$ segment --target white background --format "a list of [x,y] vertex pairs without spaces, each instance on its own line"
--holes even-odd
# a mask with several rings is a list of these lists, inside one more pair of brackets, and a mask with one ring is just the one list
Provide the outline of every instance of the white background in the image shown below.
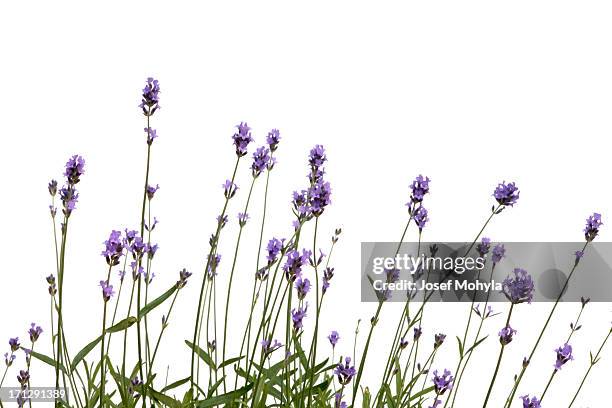
[[[70,226],[66,285],[67,333],[75,351],[99,334],[101,301],[97,282],[104,277],[105,264],[99,253],[110,229],[138,225],[145,150],[144,120],[137,106],[145,77],[152,75],[161,80],[161,109],[153,120],[160,136],[154,143],[152,182],[161,184],[152,212],[161,220],[154,238],[161,245],[154,264],[157,294],[170,285],[183,265],[196,274],[179,299],[176,314],[162,348],[161,365],[170,364],[170,380],[186,377],[190,355],[182,341],[190,335],[209,233],[222,204],[221,183],[229,176],[235,159],[230,139],[236,123],[247,120],[260,144],[271,127],[279,128],[283,137],[271,183],[270,217],[264,237],[287,235],[289,231],[291,190],[305,187],[307,149],[317,143],[325,144],[329,155],[328,177],[334,187],[333,204],[321,220],[320,236],[326,247],[334,227],[342,226],[344,232],[332,262],[337,269],[321,328],[325,332],[336,328],[342,335],[338,353],[349,353],[356,319],[369,320],[375,305],[359,304],[359,242],[398,239],[404,222],[409,181],[420,172],[433,179],[427,203],[431,218],[424,240],[471,240],[490,210],[492,189],[499,180],[515,180],[521,188],[520,204],[496,218],[486,234],[496,240],[581,240],[584,218],[594,211],[602,211],[606,225],[612,200],[608,182],[612,68],[610,52],[612,6],[607,2],[532,1],[328,2],[220,2],[215,5],[147,2],[108,2],[98,7],[80,2],[4,2],[0,8],[0,116],[2,199],[0,334],[3,354],[10,335],[24,337],[31,320],[43,325],[42,350],[50,353],[49,310],[44,277],[55,270],[46,184],[50,178],[59,178],[68,155],[80,153],[88,163],[80,187],[82,195]],[[588,350],[596,348],[610,324],[610,305],[593,303],[584,314],[584,328],[574,337],[575,359],[558,374],[546,398],[545,407],[566,406],[588,364]],[[512,320],[519,333],[507,350],[491,406],[499,406],[525,353],[529,350],[551,305],[521,305]],[[554,361],[553,349],[563,343],[579,305],[562,305],[518,393],[541,393]],[[450,337],[434,366],[455,368],[456,348],[453,337],[461,332],[468,305],[433,305],[424,329],[427,343],[440,330]],[[232,307],[232,327],[242,327],[255,256],[258,227],[252,221],[245,230]],[[482,403],[499,345],[493,338],[482,346],[462,387],[461,408]],[[382,359],[399,312],[399,305],[385,306],[363,383],[376,388]],[[235,215],[243,205],[250,176],[244,163],[239,172],[240,195],[230,204],[232,226],[223,231],[220,282],[226,282],[236,230]],[[604,407],[610,349],[583,389],[579,407]],[[51,383],[51,370],[36,363],[31,372],[36,386]],[[254,192],[253,220],[260,218],[263,186],[261,179]],[[504,323],[499,316],[487,328],[494,335]],[[600,239],[611,239],[605,224]],[[235,343],[242,330],[230,329]],[[363,323],[360,338],[362,345],[367,327]],[[587,270],[576,279],[589,279]]]

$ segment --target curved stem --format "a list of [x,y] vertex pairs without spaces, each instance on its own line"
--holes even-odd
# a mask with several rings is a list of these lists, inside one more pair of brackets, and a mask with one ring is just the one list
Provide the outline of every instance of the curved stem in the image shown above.
[[[486,407],[490,397],[501,363],[506,344],[502,343],[501,346],[496,366],[491,382],[489,386],[485,400],[483,404],[483,408]],[[509,326],[511,316],[513,311],[514,303],[512,303],[507,318],[505,327]]]

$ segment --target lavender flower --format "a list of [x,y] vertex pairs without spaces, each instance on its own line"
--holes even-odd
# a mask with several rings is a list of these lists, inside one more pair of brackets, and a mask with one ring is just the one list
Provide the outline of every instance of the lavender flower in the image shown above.
[[407,339],[404,338],[406,337],[402,337],[400,340],[399,346],[402,350],[406,348],[408,345],[409,344]]
[[130,380],[130,384],[128,388],[128,393],[133,397],[135,394],[136,388],[142,386],[143,384],[142,380],[136,375],[135,377]]
[[5,353],[4,355],[5,361],[6,366],[9,367],[12,365],[16,358],[16,354],[15,356],[12,352],[9,356],[9,353]]
[[309,156],[309,164],[312,171],[312,175],[317,175],[324,164],[327,160],[325,149],[322,145],[315,145],[311,150]]
[[139,265],[139,263],[135,261],[134,261],[130,263],[130,267],[132,268],[132,275],[134,280],[138,279],[138,277],[143,275],[144,273],[144,269],[143,267]]
[[224,214],[222,217],[222,215],[218,215],[216,219],[220,227],[221,228],[222,228],[227,224],[228,220],[228,216]]
[[346,402],[343,402],[342,399],[343,396],[341,392],[337,392],[334,397],[334,408],[347,408],[347,406]]
[[144,225],[145,229],[145,230],[150,232],[154,230],[156,226],[159,222],[157,218],[155,217],[153,217],[153,222],[150,226],[146,221]]
[[498,185],[494,191],[493,195],[498,203],[503,206],[513,206],[518,201],[520,192],[516,186],[514,182],[506,184],[504,180],[503,182],[498,184]]
[[209,279],[213,279],[216,275],[217,277],[217,272],[216,272],[221,260],[221,255],[219,254],[211,254],[210,256],[209,254],[209,259],[207,271],[207,275]]
[[77,191],[73,185],[68,185],[60,189],[60,198],[62,202],[63,206],[63,212],[67,217],[71,215],[72,211],[76,208],[76,204],[78,201],[79,195]]
[[113,230],[110,234],[109,238],[104,242],[105,248],[102,252],[101,255],[105,257],[107,264],[111,267],[120,264],[120,259],[123,254],[124,247],[123,245],[124,241],[121,236],[121,231]]
[[321,177],[311,187],[308,192],[308,196],[310,203],[310,210],[313,214],[316,217],[320,216],[328,205],[331,204],[331,187],[329,182],[325,182]]
[[601,214],[597,213],[593,213],[593,215],[589,216],[586,221],[586,225],[584,230],[585,236],[586,241],[589,242],[593,241],[598,234],[600,228],[603,224],[601,220]]
[[265,339],[261,341],[262,349],[264,355],[269,355],[283,346],[277,339],[271,340]]
[[214,338],[212,341],[208,341],[208,348],[209,348],[211,352],[216,350],[216,345],[217,347],[216,341]]
[[147,143],[149,146],[152,145],[153,141],[158,137],[157,132],[157,130],[149,127],[145,127],[144,130],[144,131],[147,135]]
[[160,92],[159,81],[153,78],[149,77],[142,91],[142,98],[141,103],[139,106],[143,111],[146,116],[151,116],[160,108],[159,103],[159,94]]
[[476,245],[476,249],[480,256],[483,257],[489,253],[491,240],[489,238],[483,237],[480,243]]
[[435,334],[434,339],[434,348],[439,348],[443,343],[446,337],[446,335],[441,333],[439,334]]
[[332,348],[336,348],[335,347],[338,342],[340,338],[340,337],[337,331],[332,331],[327,337],[329,341],[332,346]]
[[296,250],[292,250],[287,253],[285,265],[283,265],[283,270],[285,273],[287,279],[291,281],[295,281],[295,279],[301,276],[302,265],[306,265],[312,253],[310,250],[303,249],[301,254]]
[[334,274],[334,268],[332,267],[326,267],[324,271],[323,270],[322,285],[322,290],[323,294],[325,294],[330,285],[330,280],[333,278]]
[[158,244],[145,244],[145,252],[146,252],[149,259],[152,259],[157,251],[159,247]]
[[49,286],[48,288],[48,292],[51,296],[55,296],[55,295],[57,292],[56,280],[54,275],[52,274],[51,274],[45,278]]
[[510,326],[508,324],[506,327],[502,328],[500,332],[498,334],[500,343],[505,346],[509,344],[513,339],[513,335],[517,333],[517,331]]
[[42,333],[43,331],[41,327],[36,325],[35,323],[31,323],[30,329],[28,331],[29,336],[32,343],[36,342]]
[[[338,378],[339,383],[344,386],[350,383],[352,379],[356,374],[355,367],[351,365],[351,358],[346,356],[344,364],[340,363],[337,365],[334,371],[335,374]],[[342,357],[341,360],[342,362]]]
[[266,138],[266,141],[271,151],[272,152],[276,151],[281,138],[280,133],[278,129],[272,129],[268,134]]
[[30,376],[29,371],[25,370],[20,370],[19,375],[18,373],[17,379],[20,384],[22,387],[26,387],[27,386],[30,379]]
[[310,291],[311,285],[310,281],[306,278],[304,278],[298,277],[295,283],[295,288],[297,292],[298,298],[298,299],[303,300],[304,300],[308,292]]
[[424,197],[429,191],[429,185],[430,179],[427,177],[423,177],[422,175],[418,175],[412,183],[410,187],[412,192],[411,193],[411,202],[407,204],[409,207],[413,204],[420,203],[422,202]]
[[157,186],[147,185],[146,190],[146,194],[148,199],[151,200],[153,199],[156,192],[159,188],[159,184],[155,185]]
[[531,277],[526,270],[519,268],[515,268],[513,272],[514,276],[513,277],[509,276],[502,282],[502,291],[509,301],[515,304],[526,302],[530,304],[533,298],[534,287],[534,283]]
[[224,195],[227,199],[231,199],[236,193],[238,189],[238,186],[230,180],[226,180],[226,182],[222,185],[224,189]]
[[57,181],[53,179],[48,184],[48,190],[51,196],[53,197],[56,195],[57,191],[58,183]]
[[102,289],[102,295],[105,302],[108,302],[112,297],[115,293],[113,289],[113,286],[111,285],[106,281],[102,280],[99,284]]
[[428,216],[428,212],[423,206],[419,206],[415,212],[414,213],[414,219],[419,229],[419,231],[422,231],[429,220]]
[[267,266],[261,267],[263,268],[258,269],[255,275],[257,280],[262,281],[268,280],[267,279],[269,275],[269,267]]
[[523,404],[523,408],[541,408],[541,405],[539,400],[534,396],[533,396],[530,401],[529,396],[530,395],[525,395],[520,397],[520,400],[521,398]]
[[240,227],[244,227],[248,220],[250,218],[248,213],[247,213],[242,212],[238,213],[238,220]]
[[17,337],[13,338],[10,338],[9,341],[9,345],[11,349],[12,352],[19,350],[20,346],[19,338]]
[[258,177],[266,168],[270,162],[271,159],[270,154],[270,149],[265,146],[260,146],[262,147],[257,148],[253,155],[253,161],[251,167],[253,177]]
[[66,177],[67,181],[70,185],[75,185],[80,181],[80,177],[84,172],[85,160],[79,155],[73,155],[67,162],[65,168],[64,176]]
[[442,395],[448,390],[452,390],[452,383],[454,378],[449,370],[445,369],[443,374],[439,375],[437,369],[433,373],[433,378],[434,388],[437,395]]
[[241,122],[237,127],[238,131],[232,136],[237,154],[239,158],[247,154],[247,150],[249,143],[253,141],[253,139],[250,132],[251,128],[245,122]]
[[498,244],[493,248],[492,253],[492,262],[495,264],[499,263],[504,256],[505,258],[505,248],[503,244]]
[[279,253],[283,250],[284,239],[280,240],[276,238],[273,238],[269,240],[266,248],[268,265],[272,265],[277,260]]
[[[298,221],[302,221],[307,220],[311,218],[311,208],[309,200],[309,192],[305,190],[300,191],[302,192],[293,191],[292,203],[294,212],[297,217],[298,217]],[[299,227],[299,222],[298,225],[294,224],[295,228]]]
[[306,303],[307,304],[303,307],[298,307],[298,309],[292,309],[292,318],[294,330],[297,332],[303,328],[303,319],[307,316],[307,312],[308,304]]
[[556,360],[554,366],[555,370],[559,370],[569,361],[574,359],[572,352],[572,346],[566,343],[562,346],[561,346],[555,350],[556,354]]
[[419,325],[419,327],[415,327],[414,330],[413,339],[415,342],[421,337],[422,333],[422,329]]
[[192,273],[187,271],[184,267],[179,273],[179,280],[176,284],[178,289],[180,289],[186,286],[189,277],[192,276]]

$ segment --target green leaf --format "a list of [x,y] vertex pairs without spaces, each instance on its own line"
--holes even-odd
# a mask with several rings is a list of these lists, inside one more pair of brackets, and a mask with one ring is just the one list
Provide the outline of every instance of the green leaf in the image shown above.
[[177,289],[176,285],[173,285],[170,289],[154,300],[146,304],[140,311],[139,318],[143,319],[142,318],[169,298]]
[[237,357],[231,358],[221,363],[218,368],[220,369],[227,366],[232,364],[244,358],[244,356],[239,356],[241,357]]
[[488,337],[488,335],[486,336],[475,343],[465,352],[466,354],[470,353]]
[[[40,353],[33,351],[29,351],[30,355],[38,360],[43,362],[53,367],[57,366],[56,365],[56,360],[50,357]],[[60,363],[59,367],[62,372],[66,372],[65,367],[61,364]],[[23,346],[21,349],[24,350]]]
[[131,316],[106,329],[107,334],[108,333],[114,333],[126,330],[127,329],[137,322],[137,318],[132,316]]
[[213,360],[208,353],[196,345],[193,345],[190,341],[186,340],[185,341],[185,342],[189,348],[190,348],[195,351],[196,354],[208,365],[214,370],[216,371],[217,369],[215,364]]
[[464,355],[464,347],[461,340],[457,335],[456,337],[457,341],[459,350],[460,358],[462,359]]
[[87,354],[93,350],[101,340],[103,338],[100,336],[88,344],[81,350],[79,351],[75,357],[72,362],[71,369],[70,371],[73,372],[81,361],[85,358]]
[[176,381],[168,385],[161,390],[162,393],[178,387],[190,381],[190,377],[186,377],[186,378]]
[[411,400],[410,401],[421,397],[433,391],[434,391],[434,386],[431,386],[411,396],[409,400]]
[[253,385],[254,384],[250,383],[246,386],[238,389],[224,394],[207,399],[198,403],[197,408],[203,408],[212,407],[233,402],[252,389]]

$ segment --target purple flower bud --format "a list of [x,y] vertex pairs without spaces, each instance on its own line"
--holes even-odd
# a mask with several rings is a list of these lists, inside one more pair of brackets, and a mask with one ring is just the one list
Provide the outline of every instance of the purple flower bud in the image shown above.
[[269,355],[283,346],[276,338],[273,342],[271,340],[265,339],[261,341],[262,349],[262,350],[265,355]]
[[208,341],[208,347],[211,352],[216,350],[216,345],[217,347],[216,340],[213,339],[212,341]]
[[272,238],[268,243],[266,248],[267,252],[267,257],[268,265],[273,264],[277,259],[280,252],[282,251],[285,239],[280,240],[276,238]]
[[9,367],[12,365],[16,358],[16,354],[15,356],[12,352],[9,356],[9,353],[5,353],[4,355],[5,361],[6,366]]
[[280,133],[278,129],[272,129],[268,134],[266,138],[266,142],[269,146],[269,147],[272,152],[276,151],[277,148],[281,138]]
[[297,250],[292,250],[287,253],[285,266],[283,266],[283,270],[287,279],[291,281],[295,281],[295,279],[301,276],[302,265],[308,264],[307,263],[312,253],[312,252],[303,248],[301,256]]
[[224,189],[224,195],[227,199],[231,199],[236,193],[238,189],[238,186],[230,180],[226,180],[226,182],[222,185]]
[[597,213],[593,213],[593,215],[589,216],[586,221],[586,225],[584,230],[585,236],[586,241],[589,242],[593,241],[598,234],[599,233],[599,229],[603,224],[601,220],[601,214]]
[[446,337],[446,335],[441,333],[439,334],[435,334],[434,339],[434,348],[439,348],[443,343]]
[[448,390],[452,389],[452,384],[454,378],[449,370],[445,369],[443,374],[440,375],[436,369],[433,373],[433,381],[435,390],[437,395],[442,395]]
[[554,366],[556,370],[560,370],[564,364],[565,364],[569,361],[574,359],[572,352],[572,346],[566,343],[562,346],[561,346],[555,350],[556,354],[556,360]]
[[334,268],[332,267],[326,267],[324,271],[323,270],[323,275],[322,282],[323,280],[322,286],[322,290],[323,294],[325,294],[330,285],[330,280],[333,278],[334,274]]
[[247,154],[247,150],[249,143],[253,141],[253,139],[250,132],[251,128],[245,122],[241,122],[237,127],[238,131],[232,136],[234,143],[237,156],[241,157]]
[[530,395],[525,395],[520,397],[520,400],[521,398],[523,404],[523,408],[541,408],[541,405],[539,400],[534,396],[533,396],[530,401],[529,396]]
[[427,177],[423,177],[422,175],[418,175],[412,183],[410,187],[412,192],[411,193],[411,201],[406,204],[410,207],[413,204],[422,202],[424,197],[429,191],[429,185],[430,179]]
[[308,302],[304,307],[301,306],[296,309],[292,309],[291,313],[292,315],[293,327],[296,332],[297,332],[303,328],[303,320],[307,315]]
[[509,325],[505,327],[501,329],[502,330],[498,333],[499,337],[499,340],[502,345],[507,345],[513,340],[513,336],[518,332],[510,326]]
[[124,247],[123,244],[124,240],[122,240],[121,231],[113,230],[110,234],[109,238],[104,242],[105,248],[102,252],[101,255],[105,257],[107,264],[111,267],[120,264],[120,259],[123,254]]
[[146,231],[148,231],[150,232],[154,230],[156,226],[159,222],[157,218],[155,217],[153,218],[153,222],[151,225],[147,225],[149,224],[145,222],[144,226]]
[[399,346],[402,350],[406,348],[408,345],[408,340],[403,337],[400,340]]
[[35,323],[31,323],[30,329],[28,331],[29,336],[32,343],[36,342],[42,333],[43,331],[41,327],[36,325]]
[[9,344],[12,352],[18,351],[20,347],[19,338],[17,337],[13,338],[10,338],[9,340]]
[[[344,358],[345,364],[340,363],[335,367],[334,373],[338,378],[339,383],[344,386],[350,383],[352,379],[356,374],[355,367],[351,363],[351,358],[349,357]],[[342,362],[342,357],[341,360]]]
[[414,219],[419,229],[419,231],[422,231],[429,220],[428,216],[428,212],[423,206],[419,206],[415,212],[414,213]]
[[498,184],[498,185],[494,191],[493,195],[498,203],[503,206],[513,206],[518,201],[519,197],[519,191],[514,182],[506,184],[504,180],[503,182]]
[[491,240],[489,238],[483,237],[480,243],[476,245],[476,249],[480,256],[483,257],[489,253]]
[[152,259],[157,251],[159,247],[158,244],[145,244],[145,252],[146,252],[149,259]]
[[238,219],[239,225],[240,227],[244,227],[250,217],[248,213],[240,212],[238,214]]
[[271,159],[270,154],[270,150],[266,146],[262,146],[257,148],[253,155],[253,161],[251,166],[252,172],[253,177],[258,177],[266,168],[269,164]]
[[56,280],[53,274],[52,274],[45,278],[49,286],[48,289],[49,294],[52,296],[53,296],[57,293]]
[[316,174],[321,167],[323,166],[327,159],[324,147],[321,145],[315,145],[311,150],[309,156],[309,164],[312,170],[312,174]]
[[78,202],[79,194],[75,187],[69,184],[70,185],[65,186],[60,189],[60,199],[63,205],[63,212],[66,216],[70,216],[72,212],[76,207],[76,203]]
[[414,330],[413,339],[415,342],[421,337],[422,333],[422,329],[419,325],[419,327],[415,327]]
[[219,254],[210,254],[209,257],[207,272],[208,279],[212,280],[213,278],[217,276],[217,269],[220,263],[221,259],[221,255]]
[[147,143],[149,146],[152,145],[153,141],[158,137],[157,132],[157,130],[149,127],[145,127],[144,130],[147,136]]
[[502,282],[502,291],[509,301],[515,304],[526,302],[530,304],[533,298],[534,287],[534,283],[531,276],[527,272],[526,270],[519,268],[515,268],[513,272],[515,276],[509,276]]
[[505,248],[503,244],[498,244],[493,248],[492,253],[492,262],[495,264],[499,263],[501,260],[505,255]]
[[73,155],[67,162],[65,166],[65,170],[64,175],[66,177],[68,184],[73,185],[77,184],[80,180],[80,176],[84,173],[85,160],[79,155]]
[[141,103],[139,106],[143,111],[146,116],[150,116],[154,114],[156,110],[160,109],[159,102],[159,94],[160,92],[159,81],[153,78],[149,77],[142,91],[142,96]]
[[308,199],[310,203],[309,209],[313,214],[315,216],[320,216],[328,205],[331,204],[331,187],[329,182],[325,182],[322,178],[319,178],[310,188],[308,191]]
[[20,371],[17,377],[18,382],[20,383],[22,387],[26,387],[27,386],[30,379],[30,375],[28,371],[26,370],[20,370]]
[[56,195],[57,191],[58,183],[57,181],[53,179],[48,184],[48,190],[51,196],[53,197]]
[[222,228],[227,224],[228,220],[228,216],[226,215],[220,216],[222,215],[218,215],[217,217],[217,221],[220,226],[220,228]]
[[333,348],[335,348],[335,347],[338,342],[340,338],[340,337],[337,331],[333,330],[327,337],[328,339]]
[[301,277],[296,280],[295,284],[295,288],[297,292],[298,298],[301,300],[305,299],[306,295],[310,291],[311,285],[310,281],[306,278],[301,278]]
[[102,289],[102,295],[105,302],[108,302],[112,297],[115,293],[113,289],[113,286],[111,285],[106,281],[102,280],[99,284]]
[[159,188],[159,184],[155,185],[157,186],[147,185],[146,192],[148,199],[151,200],[153,199],[156,192]]
[[187,271],[184,267],[179,273],[179,281],[177,281],[177,288],[180,289],[186,286],[189,277],[192,276],[192,273]]

